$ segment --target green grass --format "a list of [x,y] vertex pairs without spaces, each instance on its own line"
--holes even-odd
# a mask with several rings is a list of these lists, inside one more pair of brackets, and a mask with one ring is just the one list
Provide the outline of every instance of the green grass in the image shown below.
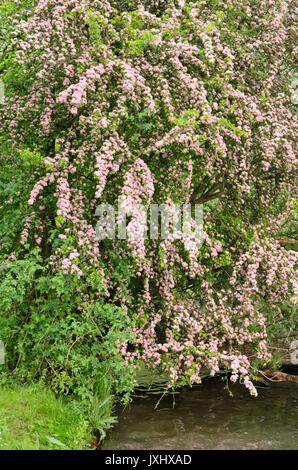
[[90,449],[89,443],[93,440],[88,431],[88,422],[85,420],[81,410],[76,402],[66,402],[56,396],[39,384],[30,386],[18,386],[12,387],[4,386],[0,386],[0,450],[37,450],[48,449],[52,450],[81,449]]

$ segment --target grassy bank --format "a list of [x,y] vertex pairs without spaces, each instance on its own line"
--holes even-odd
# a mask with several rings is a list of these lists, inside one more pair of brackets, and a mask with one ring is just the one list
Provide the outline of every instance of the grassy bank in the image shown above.
[[65,449],[90,449],[90,443],[92,439],[89,426],[80,408],[78,403],[74,401],[68,402],[56,397],[52,392],[40,385],[35,385],[31,386],[0,386],[0,450],[8,449],[11,450],[37,450],[48,449],[52,450]]

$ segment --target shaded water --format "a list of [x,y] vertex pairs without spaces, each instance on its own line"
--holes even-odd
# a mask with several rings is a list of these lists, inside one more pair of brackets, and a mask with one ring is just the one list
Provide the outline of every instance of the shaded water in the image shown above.
[[173,409],[173,396],[169,395],[162,398],[156,410],[154,408],[161,395],[150,395],[145,398],[138,397],[134,399],[131,405],[125,409],[118,409],[119,421],[102,449],[122,450],[127,449],[167,450],[180,449],[194,450],[201,449],[298,449],[298,384],[280,383],[271,384],[265,388],[258,388],[258,398],[251,397],[244,387],[238,384],[229,385],[234,397],[230,397],[221,378],[206,379],[202,385],[183,391],[175,396],[175,405]]

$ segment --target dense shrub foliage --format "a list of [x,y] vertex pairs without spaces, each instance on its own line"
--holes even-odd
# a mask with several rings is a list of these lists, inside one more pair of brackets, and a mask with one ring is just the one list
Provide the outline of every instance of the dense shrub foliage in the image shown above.
[[[49,381],[54,389],[85,394],[99,378],[107,375],[118,392],[129,392],[133,385],[133,370],[143,362],[149,367],[169,373],[169,384],[200,382],[200,373],[207,368],[213,376],[219,369],[231,369],[233,381],[240,380],[255,395],[250,375],[252,364],[269,361],[268,332],[277,332],[281,324],[288,329],[295,321],[290,300],[295,294],[294,273],[295,251],[286,251],[276,239],[282,226],[293,213],[296,120],[291,100],[294,59],[294,4],[287,0],[174,1],[42,0],[5,2],[1,7],[1,76],[6,86],[6,100],[0,107],[1,166],[0,171],[1,255],[0,316],[1,336],[7,347],[8,367],[24,375],[39,375]],[[204,204],[204,244],[187,251],[181,239],[98,240],[95,231],[97,206],[101,203],[116,204],[118,196],[126,196],[128,204]],[[135,228],[133,216],[128,225]]]

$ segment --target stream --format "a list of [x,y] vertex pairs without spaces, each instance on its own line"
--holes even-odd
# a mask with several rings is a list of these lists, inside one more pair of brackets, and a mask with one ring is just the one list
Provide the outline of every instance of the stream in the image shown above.
[[[102,447],[103,450],[158,450],[241,449],[298,449],[298,385],[289,383],[272,383],[258,386],[258,398],[251,397],[246,389],[240,384],[229,384],[229,388],[233,395],[232,398],[225,388],[225,384],[220,377],[205,379],[202,384],[189,389],[185,389],[176,395],[145,394],[135,397],[130,405],[125,408],[118,407],[116,411],[118,415],[118,423],[112,431]],[[159,405],[155,407],[160,399]]]

